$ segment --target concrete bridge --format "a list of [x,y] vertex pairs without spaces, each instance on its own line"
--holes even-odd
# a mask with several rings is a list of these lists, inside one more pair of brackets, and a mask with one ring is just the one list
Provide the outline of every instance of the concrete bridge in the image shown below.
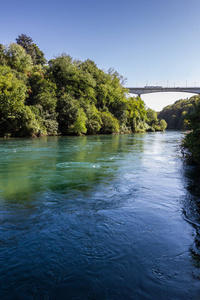
[[131,87],[127,89],[129,89],[129,93],[137,94],[139,96],[142,94],[152,93],[161,92],[183,92],[187,93],[200,94],[200,87],[171,87],[153,86],[147,86],[143,87]]

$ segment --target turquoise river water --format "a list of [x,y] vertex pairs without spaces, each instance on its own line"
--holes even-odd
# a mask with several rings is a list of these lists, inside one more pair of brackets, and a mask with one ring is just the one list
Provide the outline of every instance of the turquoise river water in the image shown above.
[[198,170],[185,164],[177,147],[183,134],[179,132],[156,133],[70,137],[53,137],[33,139],[0,139],[0,299],[98,299],[120,299],[200,299],[200,183]]

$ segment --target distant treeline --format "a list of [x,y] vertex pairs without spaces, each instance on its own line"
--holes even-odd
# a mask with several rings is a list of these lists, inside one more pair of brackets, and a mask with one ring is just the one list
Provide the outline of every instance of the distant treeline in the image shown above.
[[162,111],[158,113],[158,118],[160,119],[164,119],[167,123],[167,127],[168,129],[179,130],[186,130],[190,129],[189,119],[188,121],[187,116],[193,111],[195,103],[199,102],[200,100],[200,96],[194,96],[189,99],[190,100],[186,99],[182,100],[182,99],[175,102],[174,104],[166,106]]
[[200,95],[191,97],[189,100],[181,100],[177,101],[172,105],[165,107],[158,115],[159,118],[163,118],[168,124],[168,129],[181,130],[191,130],[186,135],[182,142],[182,146],[183,152],[188,161],[196,164],[200,166]]
[[200,96],[199,96],[195,98],[197,99],[196,100],[193,105],[193,108],[187,116],[187,121],[189,125],[191,132],[188,133],[185,137],[182,144],[182,148],[184,149],[184,153],[186,157],[189,161],[190,162],[194,163],[200,166]]
[[150,109],[146,110],[144,102],[139,97],[135,98],[128,95],[128,91],[124,86],[124,78],[115,71],[111,69],[106,72],[98,68],[96,64],[89,59],[83,62],[79,60],[72,59],[69,55],[63,54],[47,62],[43,53],[30,37],[24,34],[17,37],[16,42],[5,46],[0,44],[0,137],[19,137],[53,135],[61,134],[66,135],[94,134],[101,133],[103,134],[134,131],[134,132],[164,130],[168,124],[163,120],[159,121],[156,112]]

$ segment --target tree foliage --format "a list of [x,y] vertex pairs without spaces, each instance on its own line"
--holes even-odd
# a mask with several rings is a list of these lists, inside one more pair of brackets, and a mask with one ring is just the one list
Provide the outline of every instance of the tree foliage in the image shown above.
[[128,109],[128,121],[131,128],[133,132],[144,132],[147,127],[148,127],[145,121],[146,121],[146,113],[145,104],[140,97],[134,98],[136,97],[130,97],[128,100],[128,105],[127,103]]
[[45,60],[44,54],[33,41],[32,38],[29,37],[25,34],[21,34],[16,40],[17,44],[21,46],[25,49],[26,53],[30,55],[34,64],[38,65],[39,64],[44,65],[46,62],[46,58]]
[[193,106],[197,100],[196,96],[195,96],[188,99],[190,100],[184,99],[185,100],[182,99],[177,101],[173,104],[165,107],[158,115],[159,120],[160,119],[164,119],[167,123],[167,127],[168,129],[181,130],[185,130],[189,129],[189,124],[186,118],[185,118],[187,114],[188,114],[193,110]]
[[188,121],[191,132],[187,134],[183,142],[183,149],[187,149],[186,156],[191,160],[200,165],[200,96],[196,96],[196,102],[194,103],[192,111],[188,114],[187,115],[187,121]]
[[[128,91],[124,86],[125,79],[117,72],[113,69],[110,69],[106,72],[98,68],[96,64],[91,60],[82,61],[73,59],[72,57],[64,53],[50,60],[47,65],[44,54],[33,41],[31,38],[24,34],[20,34],[16,40],[17,43],[12,43],[8,46],[0,45],[0,136],[29,136],[52,135],[60,134],[67,135],[97,134],[98,133],[109,134],[121,132],[128,132],[132,129],[133,133],[148,130],[163,130],[165,125],[159,127],[159,123],[154,122],[146,108],[144,102],[138,97],[129,97]],[[157,121],[157,116],[154,111],[155,119]]]
[[167,124],[165,120],[163,119],[159,120],[158,117],[157,112],[152,109],[149,108],[147,111],[147,122],[150,126],[149,131],[162,131],[166,129],[167,128]]
[[106,111],[104,112],[104,110],[101,114],[102,125],[101,128],[100,132],[106,134],[115,133],[119,132],[119,123],[118,121],[110,112]]
[[6,66],[0,66],[0,136],[26,136],[37,133],[39,127],[35,118],[35,117],[30,108],[25,105],[26,91],[26,86],[23,82],[16,78],[12,71],[10,67]]
[[4,48],[4,55],[7,65],[11,67],[13,69],[17,71],[22,73],[26,73],[30,71],[32,67],[32,60],[30,56],[30,55],[27,54],[23,47],[14,43],[11,43],[9,46]]

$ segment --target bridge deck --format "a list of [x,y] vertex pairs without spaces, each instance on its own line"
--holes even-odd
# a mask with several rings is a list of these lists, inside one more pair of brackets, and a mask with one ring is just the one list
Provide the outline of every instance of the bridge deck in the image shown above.
[[152,93],[163,92],[183,92],[187,93],[200,94],[200,87],[171,87],[153,86],[147,86],[143,87],[132,87],[128,88],[130,93],[141,95],[142,94]]

